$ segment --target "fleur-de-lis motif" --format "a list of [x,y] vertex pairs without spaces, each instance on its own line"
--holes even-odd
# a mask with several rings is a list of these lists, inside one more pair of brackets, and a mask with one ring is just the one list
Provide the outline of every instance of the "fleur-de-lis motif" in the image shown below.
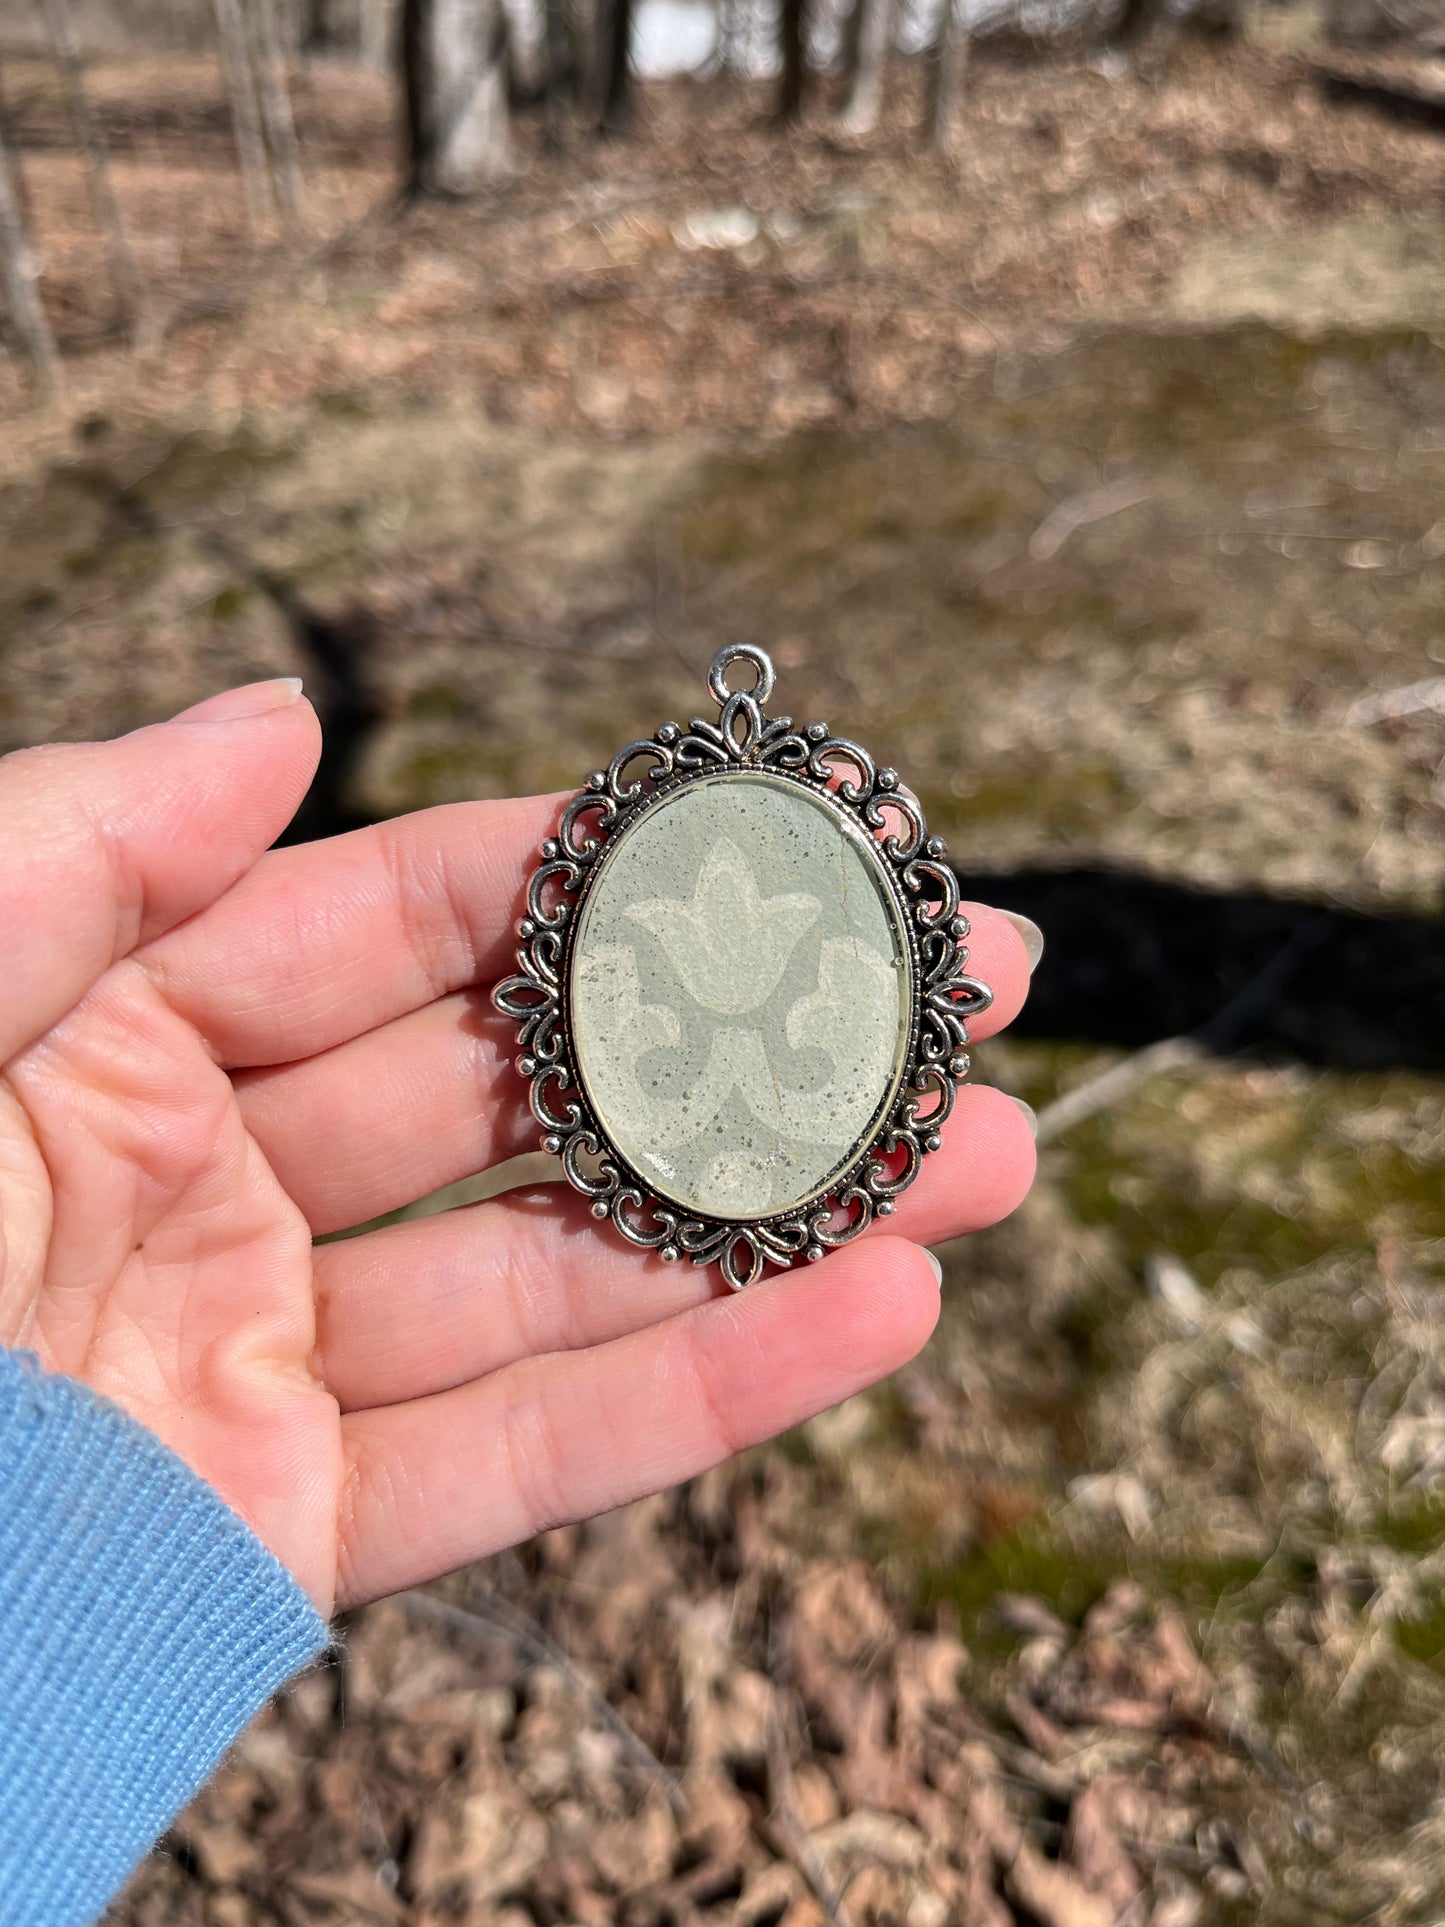
[[630,906],[626,914],[658,938],[681,984],[700,1005],[721,1015],[738,1016],[758,1009],[778,987],[796,944],[821,914],[818,900],[800,892],[763,899],[748,857],[725,836],[715,843],[702,862],[691,901],[659,899]]

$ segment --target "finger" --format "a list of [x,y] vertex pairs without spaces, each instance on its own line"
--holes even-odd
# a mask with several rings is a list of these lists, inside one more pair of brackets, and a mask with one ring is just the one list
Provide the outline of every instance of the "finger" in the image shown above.
[[926,1253],[898,1238],[883,1238],[842,1250],[815,1266],[769,1280],[595,1348],[525,1361],[467,1386],[385,1409],[349,1414],[342,1422],[348,1469],[341,1519],[340,1605],[349,1605],[421,1582],[568,1520],[590,1516],[683,1480],[847,1397],[907,1362],[925,1342],[939,1314],[938,1284]]
[[[228,1068],[288,1062],[323,1052],[462,987],[499,979],[511,966],[523,893],[543,839],[554,831],[567,797],[560,795],[441,806],[316,844],[271,853],[222,902],[146,951],[143,962],[168,1002],[192,1022]],[[993,985],[996,1006],[970,1026],[978,1038],[993,1034],[1017,1012],[1026,989],[1029,963],[1020,937],[999,911],[967,905],[975,916],[967,968]]]
[[142,961],[168,1003],[194,1024],[227,1068],[275,1064],[313,1056],[463,987],[497,980],[511,967],[522,894],[543,838],[555,828],[565,798],[554,796],[440,806],[313,844],[272,852],[222,902],[146,951]]
[[317,1235],[357,1225],[538,1144],[542,1130],[529,1109],[527,1084],[514,1069],[515,1027],[491,1008],[483,992],[459,992],[302,1064],[234,1073],[233,1082],[243,1118],[277,1177]]
[[[640,1251],[594,1220],[588,1202],[560,1177],[487,1202],[395,1226],[314,1251],[318,1347],[313,1367],[346,1411],[387,1404],[449,1389],[532,1356],[596,1346],[705,1302],[725,1289],[715,1268],[671,1263]],[[980,1086],[962,1090],[939,1151],[924,1160],[919,1179],[900,1199],[896,1216],[872,1227],[929,1244],[981,1229],[1009,1215],[1027,1192],[1035,1164],[1032,1133],[1020,1109],[1003,1092]]]
[[1000,910],[981,903],[964,903],[959,907],[970,923],[969,933],[964,943],[966,973],[986,983],[994,994],[988,1009],[968,1022],[969,1038],[976,1043],[997,1035],[1016,1019],[1027,997],[1033,963],[1023,937],[1015,923]]
[[314,770],[320,748],[317,720],[293,678],[228,692],[174,720],[108,742],[52,746],[18,752],[0,764],[0,1062],[43,1033],[120,957],[214,901],[259,858],[294,813]]
[[[527,1109],[525,1084],[512,1067],[516,1033],[476,992],[457,993],[312,1058],[236,1075],[243,1113],[282,1183],[318,1234],[359,1224],[537,1143],[539,1132]],[[1027,994],[1028,958],[1021,937],[999,911],[974,905],[968,968],[992,984],[993,1005],[969,1026],[975,1036],[992,1035],[1016,1014]]]

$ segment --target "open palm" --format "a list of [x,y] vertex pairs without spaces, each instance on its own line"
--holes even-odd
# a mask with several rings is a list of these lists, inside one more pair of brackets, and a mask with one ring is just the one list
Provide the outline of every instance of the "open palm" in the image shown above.
[[[1033,1173],[1032,1139],[1017,1107],[982,1086],[962,1091],[944,1142],[889,1224],[823,1261],[728,1297],[711,1271],[670,1268],[599,1231],[581,1198],[554,1184],[315,1248],[313,1235],[360,1223],[537,1143],[506,1022],[489,1012],[487,989],[510,968],[513,920],[535,847],[556,825],[558,799],[536,798],[435,809],[322,843],[270,852],[310,780],[320,742],[315,715],[289,684],[255,685],[113,743],[27,751],[0,762],[0,1339],[103,1392],[160,1436],[251,1525],[325,1612],[423,1580],[554,1525],[677,1481],[861,1388],[914,1355],[938,1315],[934,1272],[917,1245],[993,1222],[1016,1204]],[[979,1030],[999,1028],[1023,1002],[1028,967],[1021,939],[998,913],[975,909],[970,958],[997,996]]]

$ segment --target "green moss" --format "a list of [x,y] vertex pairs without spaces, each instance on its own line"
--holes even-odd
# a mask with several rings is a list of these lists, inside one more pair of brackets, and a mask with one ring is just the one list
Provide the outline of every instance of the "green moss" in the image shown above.
[[1099,830],[1135,809],[1139,801],[1123,774],[1108,763],[1033,765],[975,779],[963,794],[926,790],[920,793],[930,825],[946,836],[1007,819],[1024,819],[1032,825],[1059,831]]
[[[1058,1172],[1079,1222],[1110,1230],[1130,1265],[1161,1249],[1181,1258],[1207,1287],[1238,1265],[1265,1279],[1285,1277],[1333,1254],[1371,1255],[1385,1222],[1394,1233],[1428,1242],[1445,1240],[1445,1192],[1431,1163],[1390,1138],[1358,1145],[1347,1135],[1353,1118],[1373,1112],[1404,1111],[1428,1095],[1430,1081],[1402,1074],[1368,1077],[1322,1073],[1302,1090],[1259,1088],[1246,1072],[1218,1065],[1206,1077],[1158,1079],[1119,1108],[1079,1124],[1069,1134]],[[1035,1046],[1025,1094],[1044,1102],[1077,1076],[1075,1057],[1063,1076]],[[1192,1099],[1186,1110],[1179,1103],[1186,1087]]]
[[1065,1181],[1074,1212],[1083,1224],[1109,1227],[1130,1259],[1137,1262],[1154,1252],[1167,1251],[1187,1263],[1203,1285],[1213,1285],[1227,1269],[1241,1264],[1266,1277],[1279,1277],[1300,1269],[1327,1255],[1337,1243],[1331,1231],[1305,1216],[1290,1216],[1257,1199],[1236,1194],[1220,1197],[1200,1196],[1184,1173],[1172,1184],[1164,1173],[1141,1183],[1134,1153],[1119,1157],[1113,1149],[1114,1128],[1109,1120],[1095,1120],[1079,1127],[1070,1142],[1072,1154]]
[[1445,1542],[1445,1492],[1404,1496],[1374,1523],[1372,1535],[1398,1551],[1418,1556],[1427,1556],[1436,1552]]
[[1279,1546],[1266,1556],[1240,1555],[1222,1558],[1205,1552],[1198,1559],[1141,1557],[1134,1566],[1134,1576],[1142,1580],[1154,1595],[1174,1599],[1196,1622],[1217,1622],[1227,1618],[1262,1625],[1285,1598],[1297,1596],[1316,1581],[1316,1568],[1312,1556]]
[[218,622],[227,622],[233,620],[242,613],[250,599],[250,592],[244,586],[231,586],[219,592],[212,600],[210,611],[212,619]]
[[[1116,595],[1094,582],[1080,584],[1060,571],[1036,584],[1029,596],[992,594],[980,588],[957,597],[958,619],[972,628],[990,630],[1019,644],[1037,645],[1040,641],[1072,630],[1109,636],[1120,641],[1131,626]],[[1141,640],[1158,633],[1158,626],[1151,625],[1147,636],[1138,636]]]
[[961,1563],[924,1573],[920,1590],[920,1605],[925,1614],[944,1604],[952,1606],[969,1635],[997,1642],[997,1630],[991,1623],[995,1603],[1001,1594],[1018,1594],[1042,1600],[1067,1624],[1077,1625],[1125,1566],[1057,1544],[1046,1525],[1033,1525],[997,1536]]
[[421,721],[449,721],[465,713],[468,706],[464,698],[452,687],[442,684],[430,684],[413,691],[408,699],[407,712],[411,719]]
[[1443,1604],[1422,1620],[1397,1621],[1394,1628],[1395,1641],[1400,1651],[1410,1659],[1439,1671],[1445,1672],[1445,1604]]
[[315,406],[322,415],[338,420],[365,423],[373,421],[376,417],[376,411],[368,402],[364,395],[352,390],[331,390],[317,396]]
[[1202,1548],[1198,1558],[1161,1557],[1111,1531],[1087,1547],[1064,1538],[1054,1523],[1043,1518],[996,1537],[956,1565],[925,1567],[918,1592],[919,1609],[926,1616],[945,1603],[957,1613],[966,1638],[985,1655],[1000,1656],[1016,1643],[1000,1626],[996,1610],[999,1596],[1015,1594],[1041,1600],[1066,1624],[1077,1626],[1117,1579],[1129,1578],[1151,1599],[1168,1599],[1199,1627],[1231,1621],[1259,1625],[1289,1596],[1296,1596],[1315,1581],[1313,1559],[1280,1548],[1265,1556],[1217,1556]]
[[[192,504],[209,506],[228,496],[234,500],[247,494],[264,472],[287,459],[285,446],[269,446],[244,424],[225,439],[207,434],[183,434],[153,460],[136,491],[150,506]],[[109,471],[101,471],[95,479],[106,494],[116,485]]]
[[492,746],[454,744],[428,749],[414,756],[406,766],[401,779],[405,808],[425,808],[437,803],[467,799],[476,796],[504,793],[516,787],[517,753]]
[[1077,1369],[1087,1374],[1099,1373],[1117,1363],[1116,1342],[1122,1323],[1134,1301],[1135,1292],[1116,1279],[1098,1279],[1071,1296],[1060,1313],[1056,1329],[1060,1338],[1070,1351]]
[[71,580],[89,585],[104,577],[110,578],[113,586],[137,586],[142,581],[148,563],[154,566],[151,546],[129,534],[117,538],[112,537],[65,554],[62,563],[64,574]]

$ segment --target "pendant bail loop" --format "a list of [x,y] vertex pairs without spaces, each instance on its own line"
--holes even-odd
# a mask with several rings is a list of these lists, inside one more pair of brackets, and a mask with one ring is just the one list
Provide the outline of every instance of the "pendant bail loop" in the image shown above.
[[[708,672],[708,687],[720,707],[725,707],[734,693],[746,693],[759,705],[765,704],[771,695],[775,684],[775,673],[771,659],[762,648],[747,643],[734,643],[723,646],[714,656]],[[754,668],[756,681],[747,691],[733,692],[727,684],[727,672],[733,663],[741,661]]]

